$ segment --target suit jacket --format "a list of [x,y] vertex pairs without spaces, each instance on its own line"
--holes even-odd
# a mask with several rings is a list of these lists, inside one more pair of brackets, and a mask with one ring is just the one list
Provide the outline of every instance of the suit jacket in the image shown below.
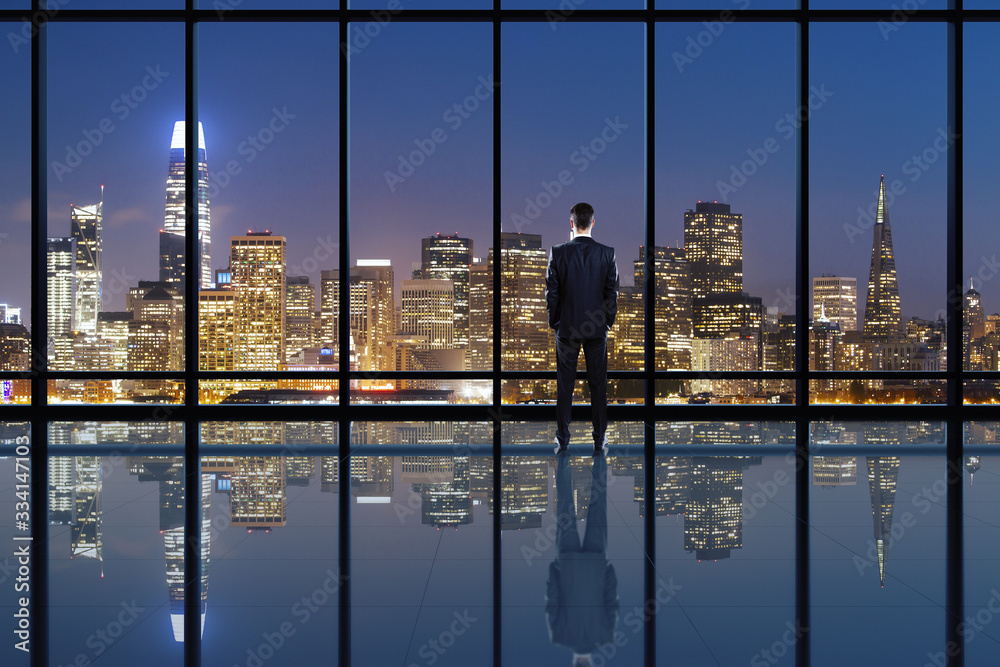
[[571,241],[553,246],[550,252],[546,276],[546,301],[549,325],[559,337],[587,339],[604,337],[614,323],[617,313],[619,279],[614,248],[600,243],[587,236],[578,236]]
[[619,614],[618,584],[614,568],[606,559],[604,553],[584,552],[562,554],[550,564],[546,595],[546,618],[551,642],[582,654],[594,651],[598,646],[613,641]]

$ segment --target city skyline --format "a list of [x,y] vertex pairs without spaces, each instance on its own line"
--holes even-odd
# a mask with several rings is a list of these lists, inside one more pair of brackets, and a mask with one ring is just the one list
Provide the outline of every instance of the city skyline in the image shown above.
[[[240,222],[230,217],[237,209],[254,216],[274,210],[274,204],[248,205],[251,201],[258,202],[263,194],[278,192],[292,183],[273,169],[280,164],[291,164],[292,152],[302,152],[304,137],[319,138],[328,158],[336,157],[335,133],[310,131],[316,127],[313,113],[324,110],[335,110],[336,85],[324,87],[323,103],[316,107],[315,112],[300,113],[305,99],[292,86],[305,75],[295,75],[291,82],[270,84],[255,93],[241,92],[250,107],[260,112],[256,121],[252,117],[243,123],[236,123],[237,128],[219,122],[219,110],[231,108],[236,101],[213,100],[215,87],[213,83],[224,76],[240,80],[244,75],[237,69],[233,57],[220,52],[235,33],[254,35],[255,26],[234,26],[228,30],[221,30],[222,26],[203,26],[204,39],[203,56],[213,65],[202,69],[202,121],[209,128],[207,142],[209,161],[219,166],[210,169],[217,177],[213,182],[213,224],[221,238],[227,238],[239,229],[273,227],[276,216],[255,219],[248,218]],[[448,131],[450,142],[439,145],[439,155],[431,155],[426,164],[392,194],[385,185],[384,172],[398,166],[398,155],[404,154],[408,146],[435,127],[435,117],[440,122],[440,109],[444,105],[434,103],[435,100],[461,100],[468,94],[473,94],[479,84],[476,77],[490,70],[488,58],[460,66],[451,62],[435,75],[435,90],[444,91],[433,95],[417,97],[420,117],[404,122],[392,137],[374,138],[361,117],[356,121],[356,131],[352,130],[354,140],[372,141],[371,151],[353,155],[352,164],[356,161],[364,181],[371,175],[372,186],[365,192],[365,197],[380,191],[384,200],[388,196],[387,202],[397,201],[389,208],[373,219],[368,210],[372,207],[359,198],[356,192],[353,198],[352,217],[354,219],[352,246],[357,257],[389,257],[393,263],[404,270],[416,259],[413,249],[393,247],[389,252],[374,252],[365,247],[372,245],[360,230],[371,229],[369,219],[382,228],[391,220],[403,219],[402,211],[417,212],[418,219],[430,213],[438,221],[427,224],[425,221],[420,230],[421,237],[439,232],[456,233],[476,239],[481,244],[490,236],[492,213],[472,214],[479,219],[475,223],[479,230],[446,220],[470,220],[467,201],[470,194],[481,193],[482,201],[491,201],[489,177],[480,184],[469,183],[468,177],[454,181],[456,184],[467,184],[472,188],[461,188],[459,199],[446,207],[455,212],[441,216],[441,204],[435,204],[436,197],[415,196],[421,187],[419,183],[433,185],[435,178],[458,175],[454,170],[443,171],[444,162],[458,160],[456,168],[467,173],[477,163],[485,165],[483,161],[470,161],[468,153],[481,147],[489,152],[489,142],[480,143],[491,126],[492,111],[488,102],[452,133],[450,126],[442,125]],[[158,201],[162,196],[146,197],[147,205],[135,199],[136,194],[153,191],[150,185],[136,183],[136,176],[144,172],[156,174],[155,182],[162,182],[163,158],[159,147],[152,158],[138,149],[152,146],[150,115],[154,113],[164,134],[169,133],[168,125],[181,116],[182,82],[175,72],[183,71],[179,64],[180,49],[170,42],[176,42],[176,33],[168,28],[141,27],[139,34],[131,33],[120,40],[115,27],[97,26],[96,29],[110,37],[113,34],[122,47],[150,55],[142,60],[153,63],[160,60],[162,72],[170,72],[155,90],[149,92],[147,100],[116,126],[115,133],[106,135],[102,145],[95,147],[94,155],[84,162],[84,165],[65,176],[61,183],[50,173],[50,194],[59,204],[50,199],[50,221],[55,225],[66,209],[62,205],[74,202],[94,200],[96,188],[101,182],[109,186],[107,197],[108,223],[114,223],[119,231],[108,239],[109,256],[127,258],[116,262],[118,270],[141,279],[155,279],[154,275],[142,275],[133,261],[149,254],[149,251],[137,252],[130,245],[135,237],[135,226],[139,218],[156,229]],[[849,170],[842,170],[829,186],[821,180],[822,166],[812,169],[811,202],[822,201],[820,195],[833,185],[847,186],[845,179],[847,172],[865,176],[864,182],[855,179],[853,187],[837,187],[842,204],[836,208],[825,205],[811,213],[814,240],[812,251],[811,274],[832,273],[832,267],[821,257],[814,256],[823,246],[819,241],[839,237],[838,246],[852,246],[843,227],[846,223],[855,223],[858,216],[857,208],[875,203],[874,187],[871,186],[871,173],[887,173],[887,183],[891,179],[901,181],[906,190],[891,206],[896,224],[905,226],[897,231],[897,245],[918,243],[927,246],[917,253],[903,251],[913,248],[896,248],[900,256],[910,257],[909,266],[900,266],[902,300],[905,318],[915,314],[931,320],[943,303],[944,289],[934,288],[913,290],[913,280],[929,280],[935,271],[914,270],[914,263],[932,259],[930,265],[943,267],[943,257],[931,257],[927,253],[937,246],[928,243],[926,211],[939,209],[943,211],[943,170],[938,159],[932,170],[922,171],[918,188],[910,185],[910,177],[902,168],[916,148],[907,153],[897,146],[902,133],[895,130],[891,135],[882,135],[882,143],[891,140],[884,148],[896,157],[880,160],[866,168],[858,162]],[[627,167],[624,172],[635,174],[634,182],[642,182],[642,161],[628,156],[639,156],[640,143],[630,143],[635,121],[621,115],[624,102],[606,105],[600,109],[603,115],[593,114],[579,120],[572,131],[562,133],[575,135],[575,145],[588,136],[598,136],[607,115],[613,122],[615,114],[610,113],[617,108],[621,123],[631,124],[585,172],[572,172],[574,183],[562,199],[545,209],[541,217],[532,220],[532,226],[544,234],[546,245],[562,240],[561,219],[568,216],[558,214],[558,204],[581,192],[580,200],[589,198],[579,188],[590,189],[595,196],[599,222],[596,234],[600,237],[605,230],[614,230],[616,238],[619,227],[626,235],[634,235],[633,245],[637,248],[641,239],[642,214],[640,208],[625,219],[616,209],[620,206],[616,203],[601,205],[605,197],[600,194],[618,186],[620,179],[606,177]],[[658,167],[656,226],[658,245],[673,246],[678,238],[683,210],[691,206],[690,201],[719,199],[717,181],[723,180],[738,153],[747,154],[739,146],[751,147],[774,121],[784,115],[779,109],[789,105],[778,104],[786,92],[791,93],[790,76],[787,87],[776,89],[772,86],[764,91],[770,91],[778,100],[767,104],[755,102],[746,109],[749,124],[757,123],[758,133],[745,133],[743,140],[737,136],[718,146],[709,154],[713,156],[703,160],[706,166],[702,173],[705,180],[700,185],[684,174],[679,174]],[[73,34],[72,26],[53,25],[53,38],[50,40],[50,83],[58,95],[52,100],[57,101],[63,90],[72,91],[76,99],[84,99],[77,111],[68,115],[66,112],[55,112],[50,117],[51,162],[65,160],[65,147],[81,139],[80,129],[92,117],[96,121],[109,113],[108,103],[101,100],[112,97],[114,88],[129,88],[134,84],[133,78],[141,82],[145,75],[144,67],[127,67],[127,63],[110,63],[103,80],[94,80],[90,73],[67,67],[67,59],[60,55],[62,48],[72,48],[78,36]],[[728,200],[747,217],[747,262],[758,265],[753,271],[747,266],[747,276],[755,275],[758,283],[747,285],[751,293],[762,295],[768,306],[779,300],[778,292],[784,293],[794,284],[793,275],[776,280],[768,275],[774,270],[760,271],[763,266],[778,266],[773,250],[766,250],[770,244],[761,242],[773,237],[777,230],[785,229],[790,238],[794,228],[788,215],[776,216],[760,208],[762,193],[759,189],[767,182],[774,203],[788,198],[780,190],[774,190],[774,178],[780,175],[786,193],[792,194],[791,142],[785,143],[783,137],[781,147],[770,159],[776,172],[772,172],[770,164],[761,166],[760,172]],[[325,187],[320,200],[333,205],[323,207],[312,193],[298,199],[307,208],[293,218],[309,220],[309,227],[303,227],[301,222],[289,220],[289,228],[283,231],[300,250],[298,257],[290,257],[290,265],[299,267],[316,251],[336,255],[330,244],[336,243],[335,188]],[[558,150],[547,158],[542,158],[543,167],[538,174],[542,177],[532,181],[510,173],[504,175],[505,191],[501,219],[505,221],[505,231],[514,214],[524,214],[524,196],[533,197],[542,190],[541,181],[550,182],[558,176],[560,163],[572,168],[573,166],[568,160],[572,152],[570,137],[566,137],[566,151]],[[670,75],[665,86],[658,86],[658,96],[668,87],[681,93],[721,67],[725,55],[741,45],[743,40],[752,36],[753,28],[739,24],[727,27],[727,41],[722,40],[679,76]],[[422,39],[421,26],[399,26],[398,37],[401,41],[398,45],[390,44],[391,40],[375,43],[356,59],[359,78],[389,62],[399,62],[399,50],[405,50],[410,43]],[[525,96],[525,103],[534,95],[526,60],[531,57],[511,52],[506,56],[512,60],[504,66],[511,92],[504,96],[504,118],[522,119],[520,97]],[[907,25],[913,29],[894,34],[891,51],[875,48],[876,41],[862,38],[861,43],[865,53],[852,57],[862,58],[867,55],[876,61],[895,62],[894,57],[905,59],[921,36],[943,43],[941,35],[930,26]],[[296,115],[263,151],[258,151],[254,163],[245,161],[250,156],[241,154],[238,150],[249,134],[266,126],[274,117],[274,108],[281,112],[284,106],[277,104],[281,100],[301,100],[297,108],[288,105],[288,113]],[[827,84],[827,89],[834,92],[827,105],[816,111],[813,128],[815,147],[811,153],[816,157],[819,149],[826,147],[833,134],[824,128],[823,114],[836,111],[838,119],[843,114],[834,108],[834,102],[853,94],[852,87],[836,78]],[[119,142],[129,140],[131,152],[137,160],[138,169],[122,176],[119,182],[111,183],[115,161],[110,159],[109,151],[120,151]],[[672,27],[660,37],[667,48],[660,47],[658,51],[666,61],[662,69],[665,73],[677,72],[670,59],[672,43],[683,44],[684,26]],[[921,135],[920,142],[932,145],[939,125],[944,121],[941,113],[911,125],[927,132],[912,132],[909,142],[912,147]],[[978,203],[970,198],[972,188],[966,188],[967,240],[975,236],[969,233],[969,225],[977,225],[977,232],[985,234],[993,227],[985,223],[990,218],[976,213]],[[11,178],[6,192],[0,192],[0,198],[6,198],[7,206],[0,207],[4,211],[24,211],[23,198],[16,198],[16,184],[25,182],[22,177]],[[475,56],[483,48],[474,46],[476,40],[471,35],[466,41],[454,41],[459,37],[447,30],[442,33],[448,48],[466,49]],[[367,91],[363,86],[355,89],[356,104],[369,106],[391,97],[378,91]],[[551,57],[564,42],[552,42],[547,35],[533,56]],[[521,146],[504,147],[507,157],[514,165],[529,157]],[[988,289],[982,289],[987,313],[1000,310],[1000,296],[991,295]],[[594,26],[565,25],[552,37],[561,39],[560,35],[576,31],[601,31]],[[982,183],[989,170],[983,172],[966,165],[965,174],[971,183]],[[217,186],[226,178],[225,163],[235,160],[241,171],[235,175],[229,175],[229,184],[224,189]],[[266,168],[268,176],[277,176],[272,185],[263,188],[255,185],[263,174],[254,175],[255,170]],[[787,26],[773,26],[777,44],[771,48],[778,53],[784,38],[790,47],[791,39],[780,29]],[[88,90],[110,89],[107,96],[99,96],[91,103],[86,99],[94,93],[85,94],[81,84],[86,83]],[[813,58],[817,81],[827,71],[826,61]],[[978,248],[971,244],[968,253],[973,274],[976,272],[980,258],[974,254]],[[845,275],[861,275],[863,272],[857,268],[866,263],[854,260],[854,266],[837,272]],[[920,307],[919,296],[926,294],[930,298],[935,292],[940,293],[941,300]],[[826,40],[832,28],[817,26],[815,42]],[[335,168],[327,171],[326,183],[336,185],[335,159],[326,162]],[[968,141],[967,160],[982,153],[981,148]],[[412,65],[412,70],[429,62],[439,63],[441,56],[425,56],[423,60]],[[602,33],[606,38],[618,40],[624,35],[611,27],[603,29],[611,32]],[[15,144],[8,154],[25,155],[26,143]],[[937,207],[926,205],[928,196],[936,191],[941,203]],[[319,175],[312,167],[316,164],[314,150],[311,160],[302,163],[310,174]],[[969,96],[987,95],[989,86],[967,90]],[[669,132],[657,132],[658,142],[674,141],[674,135]],[[370,125],[390,120],[384,113],[373,115]],[[7,245],[21,246],[27,241],[26,237],[8,239]],[[678,114],[678,110],[666,102],[662,105],[662,113]],[[666,185],[660,176],[678,176],[677,182]],[[572,65],[572,60],[563,61],[570,73],[584,64]],[[967,67],[978,67],[981,59],[967,58]],[[968,50],[977,43],[974,33],[966,40]],[[839,220],[830,220],[828,211],[839,210]],[[504,120],[505,136],[516,129]],[[976,128],[975,119],[979,116],[967,119],[967,128]],[[23,302],[25,299],[6,296],[6,302]],[[170,56],[177,64],[168,67],[164,56]],[[977,114],[971,104],[966,104],[967,114]],[[274,63],[265,67],[264,72],[276,72]],[[84,172],[96,170],[97,176],[87,178]],[[308,26],[308,31],[322,32],[321,27]],[[281,29],[269,36],[281,40]],[[751,62],[746,71],[749,75],[755,72]],[[443,156],[448,151],[459,150],[459,156],[449,152],[446,160]],[[583,180],[596,173],[598,181]],[[891,86],[903,85],[904,81],[890,81]],[[628,95],[619,95],[622,100],[637,99]],[[586,132],[576,129],[594,123]],[[120,226],[133,217],[136,220],[125,227]],[[641,190],[636,191],[636,201],[641,202]],[[970,32],[975,33],[981,26],[970,26]],[[24,260],[13,258],[12,267]],[[666,35],[676,34],[678,38],[669,40]],[[302,183],[315,183],[313,176]],[[601,211],[607,220],[602,227]],[[750,80],[758,81],[760,78],[756,73]],[[625,149],[627,156],[615,155]],[[779,225],[778,218],[790,221]],[[651,119],[661,126],[660,118]],[[943,272],[937,283],[943,284]],[[943,223],[937,225],[935,229],[943,229]],[[149,46],[140,45],[140,41],[148,42]],[[542,117],[540,126],[547,125]],[[771,115],[771,121],[761,121]],[[317,243],[317,238],[324,240],[322,244]],[[642,108],[637,104],[628,108]],[[641,127],[642,115],[637,119]],[[162,146],[162,138],[155,143]],[[329,223],[325,225],[321,221],[325,218]],[[488,50],[483,50],[483,56],[488,55]],[[677,144],[687,149],[688,144]],[[116,169],[120,172],[125,170],[121,166]],[[601,87],[607,87],[602,78]],[[436,108],[432,116],[428,111]],[[525,136],[530,143],[531,134]],[[303,230],[293,233],[293,228]],[[722,79],[728,81],[733,75]],[[406,70],[398,73],[405,76]],[[983,224],[974,222],[983,219]],[[833,81],[838,80],[836,89]],[[310,49],[317,49],[317,46],[310,46]],[[291,139],[298,132],[298,138]]]

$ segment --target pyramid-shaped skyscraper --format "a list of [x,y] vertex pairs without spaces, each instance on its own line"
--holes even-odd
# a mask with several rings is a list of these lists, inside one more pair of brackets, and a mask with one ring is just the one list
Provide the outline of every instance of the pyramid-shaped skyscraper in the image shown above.
[[897,278],[891,232],[885,194],[884,174],[880,182],[866,304],[864,315],[863,338],[868,341],[877,342],[894,342],[902,339],[903,333]]

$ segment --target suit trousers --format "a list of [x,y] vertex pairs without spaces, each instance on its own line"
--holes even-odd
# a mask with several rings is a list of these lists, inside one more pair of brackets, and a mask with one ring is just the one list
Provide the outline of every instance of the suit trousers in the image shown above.
[[556,335],[557,364],[557,440],[560,445],[568,445],[570,440],[570,429],[572,400],[579,353],[582,346],[585,357],[588,384],[590,389],[593,427],[592,435],[596,446],[602,444],[607,427],[607,337],[582,339],[578,338],[564,338]]

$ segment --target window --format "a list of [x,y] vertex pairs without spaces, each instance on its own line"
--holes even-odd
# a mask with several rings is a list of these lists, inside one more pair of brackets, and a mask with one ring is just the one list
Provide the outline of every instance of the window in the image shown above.
[[[0,648],[4,665],[66,664],[106,653],[110,664],[211,664],[326,660],[346,667],[374,654],[405,664],[521,663],[530,655],[565,655],[548,643],[542,605],[559,501],[606,503],[621,609],[622,641],[602,644],[602,656],[649,666],[681,661],[842,664],[859,656],[837,639],[845,629],[873,644],[922,628],[906,649],[915,662],[992,656],[988,632],[969,639],[958,619],[992,609],[990,515],[1000,501],[988,479],[998,432],[982,411],[997,400],[992,245],[997,137],[988,109],[995,108],[998,9],[797,8],[717,2],[698,9],[599,7],[580,2],[449,7],[441,3],[237,2],[50,2],[37,11],[25,0],[0,9],[1,125],[21,129],[0,140],[0,514],[0,542],[32,549],[28,605],[9,586],[0,596],[8,620],[30,616],[30,652]],[[576,457],[567,471],[552,460],[554,364],[542,285],[548,248],[563,238],[570,205],[595,198],[597,235],[615,245],[623,289],[609,351],[611,457],[604,464]],[[410,633],[371,644],[385,606]],[[906,623],[873,617],[886,600],[907,610]],[[589,395],[578,393],[575,430],[583,433]],[[747,624],[732,595],[758,600]]]

